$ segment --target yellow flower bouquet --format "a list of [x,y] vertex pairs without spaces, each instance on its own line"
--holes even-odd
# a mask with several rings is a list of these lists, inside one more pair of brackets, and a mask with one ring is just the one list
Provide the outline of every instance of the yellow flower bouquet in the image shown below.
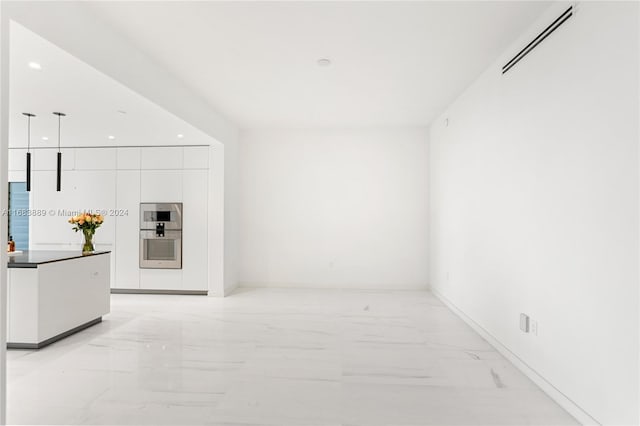
[[69,218],[68,222],[74,226],[72,229],[76,232],[82,230],[84,237],[84,243],[82,251],[84,253],[89,253],[94,251],[93,238],[96,229],[101,226],[104,221],[104,217],[100,214],[93,214],[85,212]]

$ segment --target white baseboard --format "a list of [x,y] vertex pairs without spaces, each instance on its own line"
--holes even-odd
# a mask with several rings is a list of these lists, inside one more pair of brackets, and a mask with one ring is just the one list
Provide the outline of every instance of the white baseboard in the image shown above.
[[574,402],[555,387],[546,379],[522,360],[486,330],[444,296],[435,289],[431,287],[431,292],[468,325],[484,338],[488,342],[500,353],[506,358],[556,402],[578,421],[584,425],[599,425],[601,424]]
[[378,291],[421,291],[430,290],[426,284],[404,284],[396,285],[374,284],[328,284],[306,283],[292,283],[280,282],[276,283],[270,282],[239,282],[237,287],[242,288],[260,288],[283,289],[300,289],[311,290],[316,289],[339,290],[355,290]]

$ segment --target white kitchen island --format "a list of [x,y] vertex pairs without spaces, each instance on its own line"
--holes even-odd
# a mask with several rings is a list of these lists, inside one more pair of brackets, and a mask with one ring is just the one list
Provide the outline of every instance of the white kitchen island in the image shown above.
[[27,251],[19,254],[9,256],[7,274],[8,319],[7,330],[7,348],[38,349],[99,322],[110,310],[110,252],[106,251],[83,255],[78,251]]

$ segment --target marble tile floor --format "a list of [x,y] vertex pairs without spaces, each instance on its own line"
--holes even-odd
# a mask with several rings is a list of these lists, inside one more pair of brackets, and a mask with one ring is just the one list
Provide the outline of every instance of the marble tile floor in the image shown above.
[[423,425],[565,425],[578,423],[483,340],[429,292],[266,289],[242,289],[225,299],[196,296],[137,295],[112,295],[112,311],[102,323],[39,351],[13,350],[8,352],[8,423],[13,424],[194,425],[244,426],[259,425],[297,426],[318,425],[414,426]]

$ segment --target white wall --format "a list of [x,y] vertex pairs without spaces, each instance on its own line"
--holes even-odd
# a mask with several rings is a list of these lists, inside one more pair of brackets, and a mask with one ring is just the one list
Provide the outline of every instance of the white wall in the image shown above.
[[223,166],[224,184],[224,267],[224,296],[228,295],[232,293],[238,285],[238,223],[239,210],[238,179],[239,170],[238,143],[236,140],[228,140],[224,146],[224,162]]
[[221,297],[225,295],[224,266],[226,260],[224,243],[225,229],[225,217],[224,210],[225,200],[224,159],[224,144],[217,143],[210,146],[209,155],[210,172],[209,175],[209,195],[208,199],[209,203],[208,208],[210,215],[207,229],[209,242],[209,253],[208,272],[210,280],[209,287],[209,296],[216,296]]
[[[0,183],[0,209],[8,208],[8,187],[7,183],[8,169],[8,158],[7,154],[9,142],[9,95],[9,47],[10,43],[9,18],[0,5]],[[0,254],[0,424],[4,425],[6,421],[6,348],[7,312],[7,284],[6,280],[7,274],[7,253],[1,249]],[[1,215],[0,220],[0,247],[5,247],[7,236],[8,221],[6,215]]]
[[239,283],[245,286],[270,286],[407,289],[426,288],[428,278],[427,269],[427,148],[428,130],[423,128],[344,130],[295,130],[247,131],[241,133],[240,148]]
[[[431,287],[556,389],[583,410],[565,405],[585,422],[589,416],[603,424],[638,424],[638,188],[638,7],[637,3],[579,2],[578,13],[503,77],[499,68],[567,7],[557,4],[470,87],[431,127],[430,171],[431,181]],[[519,312],[528,313],[539,324],[538,336],[518,331]]]

